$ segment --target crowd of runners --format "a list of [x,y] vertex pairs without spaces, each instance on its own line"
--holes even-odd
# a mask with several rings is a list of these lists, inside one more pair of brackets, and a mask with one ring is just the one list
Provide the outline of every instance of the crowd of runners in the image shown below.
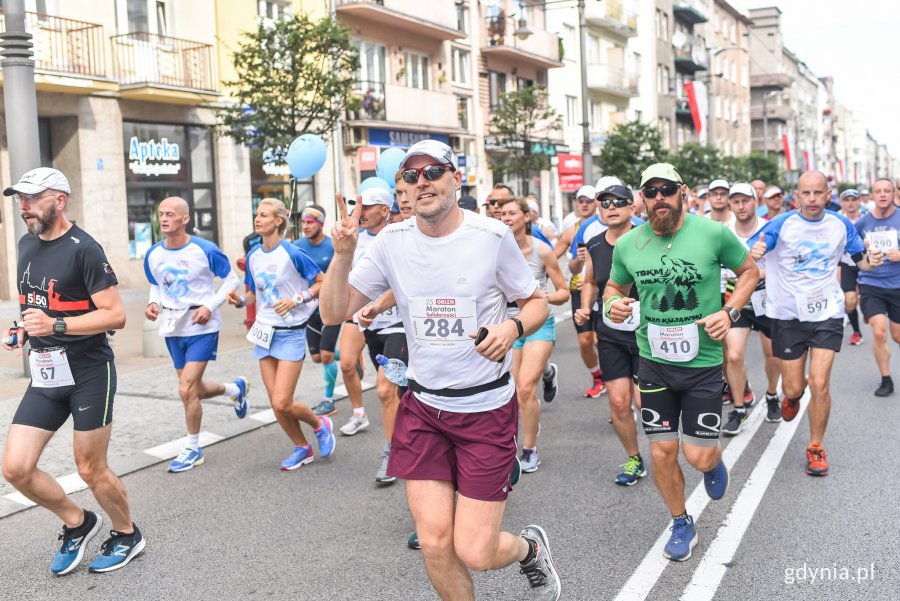
[[[858,313],[869,323],[879,380],[871,373],[875,396],[891,396],[890,341],[900,342],[900,215],[894,182],[879,178],[869,190],[844,189],[837,203],[823,173],[803,172],[788,199],[778,186],[720,179],[692,189],[672,165],[658,162],[644,170],[635,190],[611,174],[579,189],[561,227],[541,217],[537,198],[520,198],[505,184],[497,184],[480,210],[476,198],[458,195],[461,179],[455,155],[446,144],[428,139],[409,148],[395,176],[395,189],[369,188],[355,199],[336,198],[337,216],[330,236],[325,233],[326,209],[315,204],[301,209],[302,237],[289,242],[290,211],[280,199],[262,199],[239,271],[215,244],[189,234],[189,205],[177,196],[158,205],[160,240],[144,256],[149,292],[145,316],[158,323],[176,371],[187,433],[185,449],[167,465],[171,473],[185,473],[206,461],[199,439],[203,398],[228,397],[239,420],[248,414],[248,374],[223,383],[204,380],[205,366],[216,357],[223,307],[255,305],[255,320],[246,334],[277,421],[288,440],[273,464],[289,472],[334,453],[337,441],[371,427],[361,395],[366,350],[374,368],[385,441],[382,455],[371,459],[375,483],[386,485],[402,479],[416,530],[407,543],[421,550],[429,578],[442,599],[474,599],[470,571],[518,565],[535,599],[559,599],[561,588],[545,530],[532,524],[516,534],[500,530],[507,497],[521,475],[540,470],[541,403],[555,401],[561,369],[551,360],[559,326],[550,306],[569,304],[584,370],[566,369],[565,378],[585,378],[584,397],[608,396],[611,423],[623,451],[621,470],[608,465],[610,485],[634,486],[650,471],[673,522],[664,555],[674,561],[686,561],[700,538],[685,505],[685,481],[678,455],[702,475],[709,498],[722,499],[729,486],[719,435],[737,436],[756,403],[764,401],[766,422],[793,421],[808,388],[809,437],[805,472],[814,477],[829,473],[824,443],[830,408],[830,373],[849,323],[851,345],[863,344]],[[14,197],[30,232],[18,243],[21,321],[8,330],[2,346],[11,351],[29,341],[32,379],[10,428],[3,459],[3,478],[64,522],[51,572],[66,575],[81,563],[87,543],[101,531],[103,517],[76,505],[37,464],[45,445],[71,414],[75,424],[73,451],[79,471],[111,521],[112,531],[89,570],[101,572],[122,568],[145,548],[145,539],[132,519],[125,489],[106,463],[116,386],[115,364],[106,333],[125,326],[114,270],[97,241],[65,217],[71,191],[63,173],[40,167],[3,192]],[[297,386],[306,354],[323,367],[324,397],[307,404]],[[766,393],[751,391],[745,359],[751,331],[757,331],[764,359]],[[339,371],[352,408],[338,428],[334,392]],[[385,357],[409,366],[401,380],[385,371]],[[639,453],[638,424],[649,441],[650,457]]]

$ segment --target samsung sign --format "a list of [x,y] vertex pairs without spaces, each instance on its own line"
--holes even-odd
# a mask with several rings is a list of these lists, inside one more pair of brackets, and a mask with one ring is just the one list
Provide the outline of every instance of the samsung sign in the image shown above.
[[130,139],[129,150],[129,170],[136,174],[149,176],[172,175],[179,173],[182,167],[181,162],[180,149],[178,143],[169,143],[168,138],[161,138],[159,142],[153,139],[143,142],[135,135]]
[[373,146],[390,147],[408,147],[422,140],[431,139],[437,140],[449,145],[449,136],[445,134],[400,130],[369,128],[369,144]]

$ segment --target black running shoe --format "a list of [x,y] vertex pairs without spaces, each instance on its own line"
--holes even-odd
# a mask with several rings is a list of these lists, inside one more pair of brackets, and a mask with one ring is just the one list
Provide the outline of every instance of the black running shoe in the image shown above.
[[545,402],[552,402],[556,397],[558,390],[558,369],[556,363],[550,363],[549,367],[552,373],[552,377],[543,379],[543,397]]

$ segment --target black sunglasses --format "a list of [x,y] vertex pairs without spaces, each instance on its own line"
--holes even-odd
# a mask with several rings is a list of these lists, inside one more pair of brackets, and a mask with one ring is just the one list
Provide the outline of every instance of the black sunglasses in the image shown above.
[[645,198],[655,198],[660,191],[666,197],[674,195],[681,189],[681,185],[674,183],[669,183],[661,186],[654,187],[652,186],[644,186],[641,191]]
[[579,197],[575,199],[577,203],[585,204],[589,204],[593,202],[594,202],[595,199],[590,198],[586,197]]
[[412,168],[402,171],[401,176],[402,180],[408,184],[417,184],[420,175],[423,175],[427,181],[434,181],[439,179],[443,175],[445,171],[453,169],[448,165],[444,165],[432,164],[419,169]]
[[623,208],[632,204],[634,200],[628,199],[614,198],[612,199],[604,199],[600,200],[600,206],[605,209],[611,208],[609,206],[614,206],[616,208]]

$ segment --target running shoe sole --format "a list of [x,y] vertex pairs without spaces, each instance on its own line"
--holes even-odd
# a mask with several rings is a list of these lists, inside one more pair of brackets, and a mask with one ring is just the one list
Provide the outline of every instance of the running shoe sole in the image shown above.
[[538,544],[542,544],[547,554],[547,563],[550,569],[549,571],[555,581],[558,592],[556,596],[555,601],[559,600],[561,593],[561,583],[557,572],[553,563],[551,550],[548,537],[543,529],[537,525],[530,525],[525,528],[527,529],[532,529],[538,532],[541,538]]
[[280,466],[281,471],[294,471],[305,465],[309,464],[315,461],[315,455],[311,455],[305,458],[299,462],[295,465],[290,467]]
[[244,383],[244,392],[242,396],[242,401],[240,406],[235,406],[234,408],[236,416],[240,419],[245,418],[248,412],[249,407],[248,398],[250,390],[250,382],[246,377],[240,376],[235,381],[236,383],[238,379]]
[[95,525],[88,534],[86,534],[79,548],[77,556],[70,566],[62,571],[54,573],[58,576],[64,576],[76,569],[83,559],[84,553],[87,545],[99,532],[102,526],[103,522],[102,516],[99,514],[95,514],[97,519]]
[[124,567],[139,555],[142,553],[146,545],[145,540],[142,538],[135,546],[133,551],[125,559],[125,560],[118,564],[104,568],[97,568],[99,569],[90,568],[89,571],[93,573],[106,573],[117,570]]
[[205,463],[205,458],[201,458],[201,459],[191,464],[189,464],[181,468],[173,469],[170,467],[168,470],[169,473],[181,473],[202,465]]
[[695,528],[695,533],[693,538],[689,545],[688,552],[684,557],[678,558],[673,557],[664,551],[663,552],[664,557],[672,561],[683,562],[691,558],[693,548],[698,544],[699,540],[699,534]]
[[645,469],[642,473],[636,475],[636,479],[632,481],[628,482],[624,482],[617,479],[614,481],[617,485],[624,486],[633,486],[641,479],[647,476],[647,473]]

